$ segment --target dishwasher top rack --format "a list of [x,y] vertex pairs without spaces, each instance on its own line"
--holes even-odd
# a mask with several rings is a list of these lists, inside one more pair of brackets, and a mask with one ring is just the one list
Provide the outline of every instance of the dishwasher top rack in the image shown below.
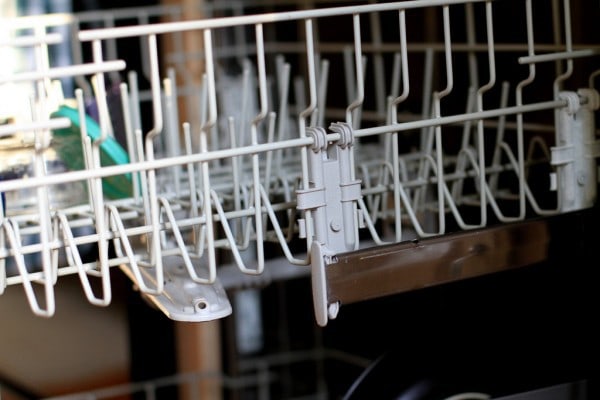
[[[52,66],[45,51],[66,38],[42,30],[1,45],[31,47],[37,56],[35,69],[2,77],[2,85],[29,82],[33,88],[26,121],[7,120],[0,130],[3,141],[17,140],[27,151],[17,169],[10,167],[0,183],[3,201],[0,235],[0,291],[9,285],[22,285],[34,314],[49,317],[54,313],[54,288],[60,275],[78,274],[89,302],[102,306],[111,303],[110,268],[118,265],[133,281],[137,288],[174,320],[201,321],[223,317],[231,312],[225,287],[262,284],[278,274],[311,273],[316,320],[321,326],[336,315],[341,300],[329,289],[327,270],[345,254],[359,254],[425,238],[443,239],[453,232],[473,231],[595,206],[597,187],[597,160],[600,150],[595,122],[599,45],[584,42],[592,26],[571,23],[571,11],[584,6],[570,1],[537,3],[482,0],[427,0],[320,8],[206,18],[199,20],[141,24],[76,31],[74,44],[82,58],[67,67]],[[113,47],[129,39],[127,52],[139,52],[142,77]],[[54,79],[78,77],[74,98],[66,101]],[[5,145],[3,160],[11,160],[15,145]],[[118,184],[123,194],[114,197],[106,188]],[[197,51],[182,50],[188,40],[197,45]],[[231,265],[244,274],[231,280]],[[506,30],[509,17],[517,23]]]

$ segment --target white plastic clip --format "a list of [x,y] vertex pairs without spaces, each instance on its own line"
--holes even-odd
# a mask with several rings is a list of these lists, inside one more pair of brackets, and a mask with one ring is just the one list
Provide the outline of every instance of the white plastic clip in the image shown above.
[[585,89],[578,92],[561,92],[558,97],[567,101],[566,107],[559,110],[556,125],[556,146],[552,148],[552,155],[551,164],[556,167],[556,190],[558,191],[559,207],[562,212],[572,211],[591,207],[595,202],[597,191],[597,167],[596,158],[600,152],[598,141],[595,135],[594,111],[598,106],[599,101],[597,92],[591,89]]
[[313,237],[311,249],[312,285],[316,319],[319,325],[324,326],[329,318],[335,318],[339,305],[328,305],[325,267],[335,261],[336,254],[354,250],[358,247],[358,230],[359,226],[356,202],[361,198],[361,181],[354,179],[352,152],[353,137],[352,130],[348,124],[338,123],[331,126],[332,131],[339,134],[339,139],[335,142],[328,142],[325,130],[319,127],[307,128],[307,135],[314,139],[309,155],[309,180],[311,187],[297,191],[297,209],[311,211],[314,231],[306,233],[306,227],[301,226],[300,231]]

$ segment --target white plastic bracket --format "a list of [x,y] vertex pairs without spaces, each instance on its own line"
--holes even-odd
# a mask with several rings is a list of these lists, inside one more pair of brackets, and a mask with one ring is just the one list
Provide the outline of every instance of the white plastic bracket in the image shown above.
[[316,321],[319,326],[325,327],[329,319],[335,319],[339,306],[338,302],[330,304],[328,300],[327,280],[325,270],[326,266],[337,261],[337,257],[328,251],[327,248],[317,241],[312,241],[310,252],[311,260],[311,281],[313,297],[313,303]]
[[596,158],[600,157],[600,141],[596,139],[594,113],[600,104],[598,92],[592,89],[581,89],[577,92],[561,92],[558,97],[566,101],[567,105],[558,111],[558,116],[556,134],[556,146],[551,149],[552,153],[551,164],[556,167],[556,174],[552,176],[552,189],[558,190],[559,207],[562,212],[572,211],[591,207],[595,202],[597,194],[598,170]]
[[300,227],[300,231],[313,237],[310,251],[311,257],[313,298],[317,323],[322,326],[326,325],[328,319],[337,316],[338,304],[328,304],[325,267],[335,261],[335,254],[358,249],[358,237],[359,221],[356,202],[361,198],[361,181],[353,178],[353,163],[352,154],[353,136],[351,127],[343,122],[331,125],[331,131],[339,134],[339,140],[328,142],[325,129],[318,127],[307,128],[307,135],[313,139],[313,143],[309,150],[308,167],[310,187],[297,192],[297,210],[311,211],[314,231],[308,232],[305,225]]
[[[226,292],[218,277],[210,284],[197,283],[190,279],[187,270],[178,257],[166,256],[164,262],[164,279],[163,290],[158,294],[151,294],[140,292],[143,298],[160,310],[172,320],[187,322],[202,322],[216,320],[229,316],[232,312],[232,307]],[[153,271],[156,267],[149,267],[140,270],[147,280],[157,285],[155,281],[157,274]],[[123,264],[121,269],[133,282],[137,281],[129,265]]]

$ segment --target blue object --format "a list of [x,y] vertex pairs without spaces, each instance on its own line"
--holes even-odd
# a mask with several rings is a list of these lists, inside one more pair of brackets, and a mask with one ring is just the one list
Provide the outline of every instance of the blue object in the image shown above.
[[[57,129],[53,131],[53,141],[55,149],[67,167],[72,170],[83,170],[85,167],[84,162],[83,147],[81,141],[81,123],[78,110],[68,106],[62,105],[57,111],[52,114],[52,118],[68,118],[71,122],[71,126],[67,128]],[[130,197],[132,196],[132,183],[131,174],[109,176],[102,179],[103,192],[108,198],[115,199]],[[129,157],[127,153],[119,143],[113,137],[107,137],[100,145],[100,158],[101,166],[106,166],[124,164],[129,164]],[[85,120],[87,135],[94,141],[101,137],[101,130],[99,126],[90,116],[86,114]]]

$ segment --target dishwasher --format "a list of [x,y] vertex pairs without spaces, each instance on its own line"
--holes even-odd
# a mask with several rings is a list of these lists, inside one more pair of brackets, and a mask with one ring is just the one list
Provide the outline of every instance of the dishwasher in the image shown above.
[[[393,2],[357,1],[212,1],[190,8],[176,3],[5,18],[0,46],[6,61],[21,55],[28,62],[0,75],[2,106],[1,144],[0,295],[18,290],[35,320],[51,321],[60,308],[56,298],[62,281],[75,282],[79,292],[71,301],[109,309],[121,291],[141,302],[129,310],[132,344],[131,362],[142,369],[174,364],[175,354],[171,322],[193,327],[219,326],[216,354],[218,368],[209,372],[168,370],[161,376],[139,375],[129,381],[65,393],[20,390],[0,376],[0,395],[6,398],[89,399],[409,399],[413,400],[530,399],[584,400],[594,398],[597,382],[592,368],[598,348],[598,330],[592,320],[599,299],[594,284],[600,218],[597,202],[600,144],[597,122],[600,73],[600,3],[580,0],[413,0]],[[57,64],[54,50],[61,46],[70,52],[67,64]]]

